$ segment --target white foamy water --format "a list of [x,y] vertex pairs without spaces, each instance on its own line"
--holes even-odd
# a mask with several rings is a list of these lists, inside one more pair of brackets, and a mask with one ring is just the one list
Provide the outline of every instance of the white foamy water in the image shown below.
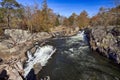
[[[57,50],[53,48],[53,46],[48,45],[46,46],[41,47],[37,46],[39,47],[37,48],[35,53],[34,54],[33,56],[30,51],[27,52],[28,60],[27,59],[26,63],[27,61],[26,66],[24,70],[25,72],[24,76],[25,78],[36,63],[40,63],[42,65],[40,66],[45,66],[45,65],[51,57],[52,55],[52,54]],[[79,31],[77,35],[75,36],[70,37],[69,41],[68,39],[66,43],[70,45],[74,43],[78,43],[77,42],[79,43],[78,39],[79,40],[80,40],[84,41],[84,37],[85,37],[84,31]],[[75,50],[72,48],[68,50],[72,51],[70,52],[72,52]],[[74,56],[74,54],[71,54],[71,56]]]
[[83,40],[84,40],[84,35],[85,37],[84,31],[79,31],[77,35],[75,36],[70,37],[73,38],[77,38]]
[[69,38],[71,39],[67,40],[67,44],[70,44],[68,45],[75,43],[77,43],[78,42],[79,44],[79,40],[82,41],[87,42],[85,38],[86,35],[85,35],[84,31],[79,31],[77,35],[71,37]]
[[46,46],[40,47],[39,46],[33,56],[32,55],[30,51],[27,52],[28,60],[27,59],[26,63],[27,61],[26,66],[24,70],[25,72],[24,75],[25,78],[36,63],[40,63],[42,65],[40,66],[45,66],[48,61],[56,50],[56,49],[53,48],[53,46],[47,45]]

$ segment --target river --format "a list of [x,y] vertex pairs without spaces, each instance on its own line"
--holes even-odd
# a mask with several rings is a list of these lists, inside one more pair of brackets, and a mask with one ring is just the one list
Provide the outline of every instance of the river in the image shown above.
[[48,62],[45,67],[44,66],[41,72],[37,75],[37,78],[41,80],[47,76],[51,77],[50,78],[50,80],[120,80],[120,67],[116,64],[115,64],[110,60],[102,56],[95,52],[91,51],[83,34],[78,34],[78,35],[70,37],[59,38],[55,38],[48,41],[49,42],[45,43],[53,46],[56,47],[57,51],[56,52]]

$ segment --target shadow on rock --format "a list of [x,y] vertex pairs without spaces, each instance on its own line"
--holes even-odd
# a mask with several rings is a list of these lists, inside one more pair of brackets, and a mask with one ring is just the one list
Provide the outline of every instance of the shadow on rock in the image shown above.
[[31,70],[27,76],[26,75],[26,80],[37,80],[36,77],[34,69],[31,69]]
[[6,70],[2,70],[0,73],[0,80],[8,80],[9,76],[7,75],[7,71]]

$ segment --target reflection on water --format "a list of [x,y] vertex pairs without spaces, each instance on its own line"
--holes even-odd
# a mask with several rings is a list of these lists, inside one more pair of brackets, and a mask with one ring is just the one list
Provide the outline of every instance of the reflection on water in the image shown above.
[[46,67],[44,67],[40,73],[39,72],[38,77],[39,79],[48,76],[50,76],[51,80],[119,80],[120,78],[120,69],[114,64],[109,60],[99,55],[94,52],[91,52],[88,46],[82,38],[77,36],[74,36],[74,37],[59,39],[54,39],[50,41],[46,44],[51,44],[57,48],[57,51],[53,58],[50,60]]

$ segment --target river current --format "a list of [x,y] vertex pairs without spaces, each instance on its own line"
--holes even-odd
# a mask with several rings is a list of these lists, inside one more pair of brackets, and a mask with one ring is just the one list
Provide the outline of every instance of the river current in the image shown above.
[[50,40],[45,44],[54,46],[57,50],[56,51],[52,57],[48,62],[45,67],[44,66],[41,72],[37,75],[37,78],[41,80],[46,77],[49,76],[50,80],[120,80],[120,67],[112,62],[112,61],[104,57],[99,55],[98,53],[91,51],[91,49],[90,49],[84,34],[78,34],[78,35],[70,37],[59,38],[55,38]]

